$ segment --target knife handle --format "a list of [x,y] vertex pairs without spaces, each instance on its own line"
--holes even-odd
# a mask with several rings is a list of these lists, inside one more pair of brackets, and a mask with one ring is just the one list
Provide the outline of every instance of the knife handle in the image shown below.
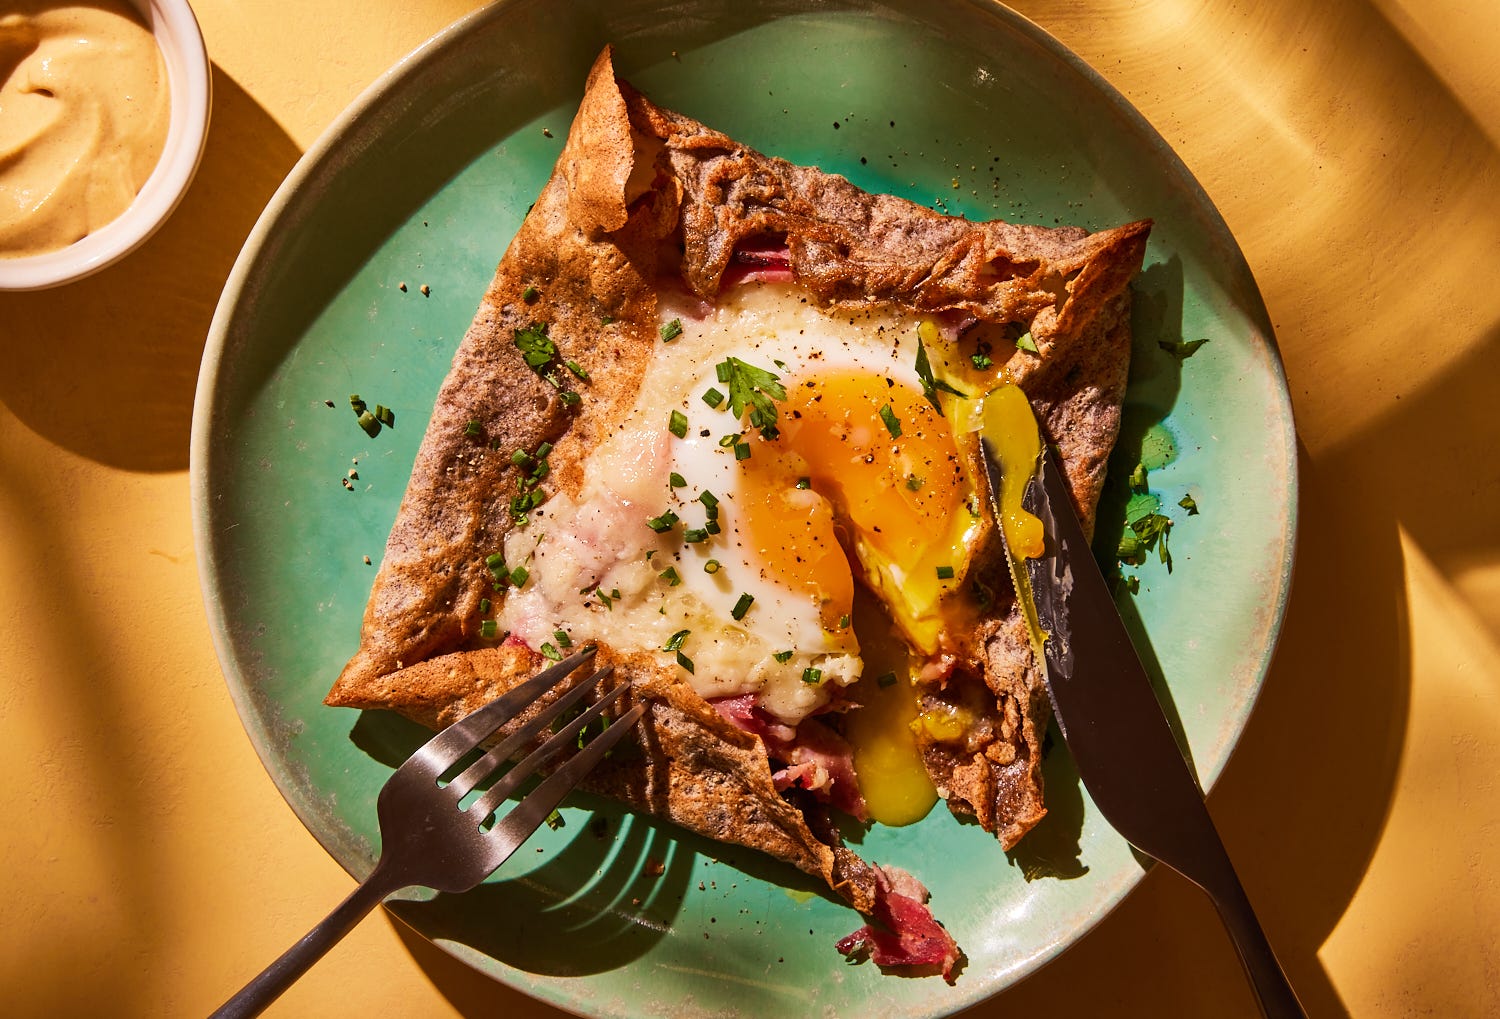
[[1242,965],[1267,1019],[1306,1019],[1306,1014],[1275,954],[1221,843],[1218,847],[1222,862],[1208,883],[1192,877],[1209,896],[1233,942]]

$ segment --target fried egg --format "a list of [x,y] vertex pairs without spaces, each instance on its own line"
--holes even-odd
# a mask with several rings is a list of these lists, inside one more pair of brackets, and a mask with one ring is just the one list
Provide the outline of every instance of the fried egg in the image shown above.
[[505,562],[525,564],[529,580],[506,597],[498,623],[534,648],[561,637],[572,643],[599,640],[623,651],[651,652],[682,673],[706,699],[755,694],[758,706],[789,726],[829,705],[866,670],[853,623],[856,584],[875,592],[909,648],[924,657],[937,651],[981,521],[963,444],[965,427],[938,410],[917,366],[922,334],[933,338],[932,324],[884,308],[831,311],[815,306],[792,284],[759,283],[735,288],[706,313],[688,297],[661,300],[661,335],[632,410],[588,457],[578,497],[553,496],[506,538]]

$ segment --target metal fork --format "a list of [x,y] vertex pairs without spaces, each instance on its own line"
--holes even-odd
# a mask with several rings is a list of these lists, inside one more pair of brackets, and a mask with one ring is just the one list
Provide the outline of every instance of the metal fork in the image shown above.
[[626,688],[623,684],[589,706],[466,807],[462,801],[542,730],[576,705],[612,671],[611,666],[595,671],[446,784],[440,779],[537,699],[594,656],[589,648],[560,662],[439,732],[397,769],[380,792],[377,805],[383,849],[374,870],[333,912],[219,1009],[213,1017],[257,1016],[388,895],[405,887],[422,886],[449,893],[472,890],[512,855],[585,775],[630,730],[646,709],[640,702],[616,719],[488,829],[483,826],[491,813],[546,761],[579,741],[581,732],[619,698]]

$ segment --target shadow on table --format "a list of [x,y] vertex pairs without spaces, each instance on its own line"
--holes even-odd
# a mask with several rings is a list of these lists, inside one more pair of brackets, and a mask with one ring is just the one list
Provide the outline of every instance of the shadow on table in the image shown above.
[[0,294],[0,319],[6,339],[0,351],[0,399],[31,429],[64,449],[108,466],[145,471],[183,470],[187,465],[195,386],[205,341],[217,300],[242,244],[267,201],[300,155],[297,145],[233,79],[215,65],[212,72],[213,104],[206,150],[193,183],[175,213],[144,246],[120,262],[83,281],[44,291]]

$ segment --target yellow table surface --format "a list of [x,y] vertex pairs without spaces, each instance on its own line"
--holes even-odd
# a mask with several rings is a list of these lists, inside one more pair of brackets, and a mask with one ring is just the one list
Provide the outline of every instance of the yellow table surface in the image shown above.
[[[1262,288],[1286,363],[1303,448],[1299,565],[1280,650],[1254,718],[1209,802],[1272,940],[1313,1016],[1500,1015],[1500,364],[1500,5],[1488,0],[1027,0],[1018,6],[1118,87],[1174,146],[1229,222]],[[28,1016],[205,1014],[320,918],[353,884],[285,806],[240,726],[209,639],[191,534],[187,448],[195,379],[213,306],[242,240],[280,179],[336,114],[390,64],[473,5],[472,0],[195,0],[214,67],[213,124],[205,160],[184,206],[148,246],[106,273],[66,289],[0,297],[0,838],[0,1012]],[[1156,867],[1121,907],[1060,959],[969,1015],[1253,1016],[1255,1008],[1207,900],[1177,876]],[[377,911],[283,998],[272,1015],[561,1015],[475,973]]]

